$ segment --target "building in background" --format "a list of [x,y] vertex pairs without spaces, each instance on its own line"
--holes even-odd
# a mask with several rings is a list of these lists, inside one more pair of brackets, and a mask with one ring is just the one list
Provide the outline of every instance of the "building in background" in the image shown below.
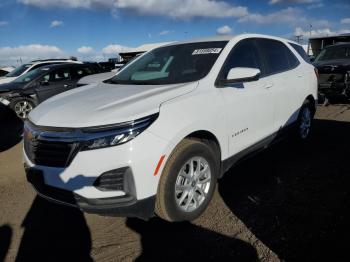
[[313,37],[309,39],[309,42],[307,50],[307,54],[316,57],[325,47],[339,43],[346,42],[350,42],[350,34],[341,34],[337,35],[320,37]]

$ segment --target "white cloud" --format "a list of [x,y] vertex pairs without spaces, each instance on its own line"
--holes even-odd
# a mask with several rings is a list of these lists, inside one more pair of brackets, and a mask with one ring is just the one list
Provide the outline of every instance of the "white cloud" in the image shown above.
[[15,47],[0,47],[0,64],[14,64],[21,59],[24,63],[35,59],[40,59],[57,58],[65,56],[65,53],[59,48],[55,46],[35,44],[29,45],[23,45]]
[[50,27],[53,28],[58,27],[63,25],[63,21],[55,20],[51,22]]
[[350,24],[350,18],[345,18],[341,20],[341,24]]
[[319,2],[319,0],[270,0],[269,3],[271,5],[283,3],[298,4],[309,4],[317,2]]
[[41,8],[77,8],[92,9],[101,8],[115,11],[122,10],[132,11],[144,15],[157,15],[166,16],[178,19],[189,19],[195,17],[216,17],[214,18],[241,17],[247,15],[248,11],[246,7],[240,6],[236,6],[224,1],[202,0],[48,0],[44,1],[40,0],[19,0],[22,4],[30,5]]
[[88,46],[82,46],[78,48],[77,51],[78,53],[83,54],[88,54],[93,52],[94,51],[92,47]]
[[77,56],[79,60],[84,61],[104,61],[109,58],[113,57],[117,57],[118,53],[123,52],[127,52],[132,48],[124,46],[115,44],[108,45],[102,49],[96,50],[89,46],[81,46],[75,51],[77,52],[69,53],[63,50],[56,46],[49,45],[33,44],[28,45],[23,45],[15,47],[0,47],[0,65],[18,65],[19,61],[21,61],[24,63],[34,60],[39,59],[62,58],[67,58],[72,55]]
[[318,3],[312,4],[308,6],[307,7],[308,10],[311,10],[320,8],[324,7],[324,5],[321,1],[321,3]]
[[278,24],[282,23],[287,24],[293,26],[301,26],[307,24],[307,25],[312,24],[316,28],[325,27],[329,27],[330,25],[329,21],[325,20],[317,20],[308,18],[304,16],[303,10],[298,8],[292,7],[287,7],[289,8],[282,9],[278,11],[264,15],[258,14],[250,14],[244,17],[239,19],[239,23],[243,23],[270,24]]
[[0,27],[5,26],[9,24],[7,21],[0,21]]
[[173,18],[182,19],[189,19],[195,17],[214,17],[218,18],[231,17],[241,17],[247,15],[248,11],[246,7],[239,6],[235,6],[224,1],[198,0],[116,0],[114,5],[118,8],[137,12],[137,13],[145,15],[156,15],[169,16]]
[[171,31],[167,30],[163,30],[165,31],[161,31],[159,34],[160,36],[167,35],[171,33]]
[[110,44],[112,45],[109,45],[103,48],[102,51],[103,54],[110,55],[114,54],[116,55],[117,53],[126,52],[130,50],[130,48],[125,46],[114,44]]
[[313,30],[311,30],[311,35],[309,30],[304,30],[304,29],[300,27],[296,27],[293,34],[295,36],[301,36],[306,40],[311,37],[318,37],[335,35],[340,34],[350,33],[350,30],[346,29],[342,29],[336,30],[334,31],[329,28],[325,28]]
[[256,14],[250,14],[240,19],[239,18],[239,22],[251,22],[261,24],[282,23],[290,23],[294,24],[300,17],[301,13],[300,9],[296,8],[288,7],[290,8],[283,9],[266,15]]
[[222,35],[230,34],[232,32],[232,28],[227,25],[225,25],[223,26],[218,28],[217,30],[217,34]]
[[124,52],[126,52],[130,50],[130,48],[125,46],[115,44],[111,44],[99,50],[95,50],[91,47],[87,46],[83,46],[77,49],[78,55],[79,60],[86,61],[104,61],[108,59],[113,57],[113,58],[117,57],[119,53]]
[[102,9],[108,9],[113,8],[115,0],[44,0],[46,1],[40,0],[17,0],[25,5],[29,5],[41,8],[74,8],[93,9],[97,8]]

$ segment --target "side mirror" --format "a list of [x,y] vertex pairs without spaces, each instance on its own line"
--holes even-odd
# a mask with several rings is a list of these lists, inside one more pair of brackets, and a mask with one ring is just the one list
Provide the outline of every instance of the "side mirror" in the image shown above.
[[232,68],[229,72],[226,79],[220,81],[220,84],[223,85],[228,84],[241,83],[257,81],[259,80],[261,73],[260,69],[255,68],[241,67],[237,67],[236,68]]
[[259,80],[261,73],[260,69],[252,68],[240,67],[236,67],[238,68],[231,68],[229,72],[225,81],[224,79],[224,83],[239,83],[250,82]]

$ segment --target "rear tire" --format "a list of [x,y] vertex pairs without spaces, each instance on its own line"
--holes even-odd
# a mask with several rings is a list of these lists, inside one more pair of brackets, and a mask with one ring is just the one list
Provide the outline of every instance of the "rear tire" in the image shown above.
[[158,216],[168,221],[191,221],[199,217],[205,210],[209,204],[214,192],[219,172],[219,160],[214,150],[209,144],[197,139],[184,139],[174,150],[167,162],[162,173],[159,183],[155,211]]
[[307,141],[310,136],[312,129],[313,120],[315,112],[314,106],[312,104],[309,100],[306,100],[300,110],[297,123],[296,136],[299,141]]
[[18,98],[11,102],[10,107],[15,113],[17,117],[23,120],[27,119],[29,113],[35,108],[35,104],[34,101],[28,98]]

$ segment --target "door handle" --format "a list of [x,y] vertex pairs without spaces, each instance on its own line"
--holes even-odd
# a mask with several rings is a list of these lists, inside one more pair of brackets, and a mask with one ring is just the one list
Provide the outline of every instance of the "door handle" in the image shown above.
[[267,89],[269,89],[274,86],[273,85],[272,83],[270,84],[265,84],[264,88]]
[[71,86],[72,85],[65,84],[64,87],[66,88]]

